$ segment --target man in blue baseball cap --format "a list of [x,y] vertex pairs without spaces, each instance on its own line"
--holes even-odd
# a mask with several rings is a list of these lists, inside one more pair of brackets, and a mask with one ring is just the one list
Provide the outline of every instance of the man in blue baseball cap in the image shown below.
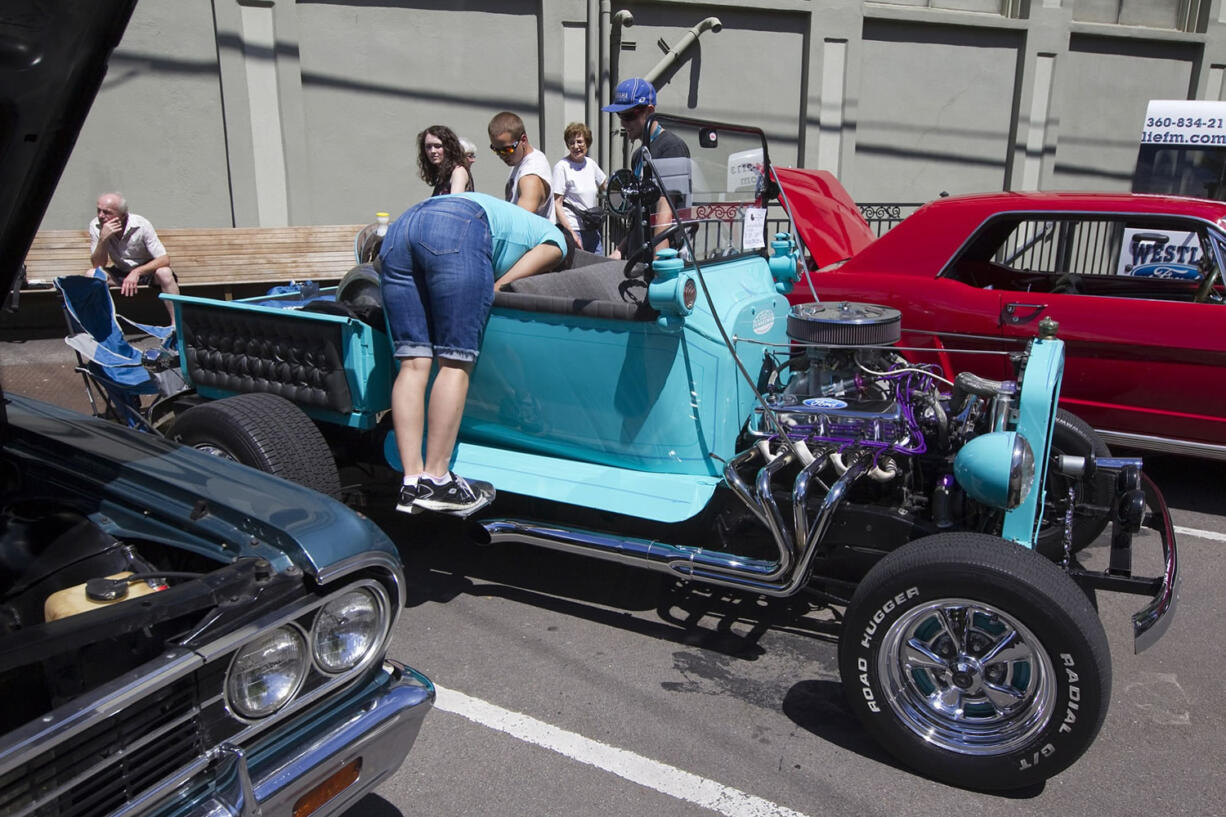
[[606,112],[619,113],[639,107],[648,106],[654,107],[657,101],[656,92],[652,84],[643,78],[629,78],[620,82],[616,87],[612,103],[601,109]]
[[[620,82],[616,87],[611,104],[604,106],[602,111],[616,113],[629,139],[642,141],[658,169],[669,164],[678,165],[675,160],[684,160],[679,164],[684,167],[684,179],[677,183],[671,183],[667,172],[661,171],[666,178],[657,178],[660,188],[670,194],[661,196],[653,209],[651,222],[654,235],[662,232],[673,222],[673,206],[670,196],[680,204],[677,188],[684,186],[688,192],[689,180],[688,162],[690,155],[686,142],[653,121],[651,134],[644,134],[647,121],[655,109],[657,99],[656,90],[650,82],[641,78],[628,78]],[[622,257],[623,246],[618,246],[610,255],[615,258]]]

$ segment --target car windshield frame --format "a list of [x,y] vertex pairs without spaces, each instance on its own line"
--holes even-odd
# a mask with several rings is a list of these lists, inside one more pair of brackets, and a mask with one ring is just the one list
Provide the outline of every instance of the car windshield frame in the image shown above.
[[[690,154],[684,159],[651,157],[650,161],[684,228],[684,239],[672,242],[686,266],[767,253],[775,228],[790,223],[786,212],[781,209],[778,186],[772,175],[766,135],[760,128],[658,113],[653,113],[646,121],[643,132],[652,134],[658,125],[682,140]],[[649,137],[646,144],[631,151],[628,138],[622,150],[636,176],[642,179],[646,162],[640,157],[644,147],[650,155],[652,141]],[[679,178],[685,178],[676,188],[668,186]],[[631,234],[634,226],[632,217],[626,227]],[[750,218],[750,210],[761,210]]]

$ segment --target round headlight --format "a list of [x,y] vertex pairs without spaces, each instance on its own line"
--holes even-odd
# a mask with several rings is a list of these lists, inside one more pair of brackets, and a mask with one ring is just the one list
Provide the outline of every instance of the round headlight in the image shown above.
[[1027,497],[1034,482],[1035,468],[1035,460],[1033,451],[1026,438],[1018,434],[1014,442],[1012,454],[1009,484],[1008,507],[1013,508],[1021,504]]
[[293,698],[303,682],[309,665],[304,637],[295,629],[286,627],[272,631],[247,644],[236,654],[228,673],[226,683],[227,698],[232,708],[240,715],[251,718],[264,717],[278,710]]
[[384,607],[374,593],[364,587],[347,592],[324,605],[317,614],[312,634],[312,647],[315,660],[324,671],[334,673],[345,671],[359,665],[378,645],[385,629]]
[[693,278],[686,278],[683,289],[683,295],[682,299],[684,308],[688,310],[692,310],[697,298],[697,286]]
[[1004,510],[1015,508],[1025,500],[1034,482],[1035,462],[1032,448],[1026,439],[1016,432],[1001,431],[984,434],[969,440],[957,454],[954,461],[954,476],[970,497],[986,505]]

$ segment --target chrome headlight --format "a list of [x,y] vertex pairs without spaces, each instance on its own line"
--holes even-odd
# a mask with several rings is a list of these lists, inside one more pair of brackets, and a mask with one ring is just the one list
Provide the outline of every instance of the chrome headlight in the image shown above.
[[970,497],[986,505],[1006,510],[1015,508],[1025,500],[1034,484],[1035,464],[1033,451],[1026,438],[1016,432],[1001,432],[985,434],[968,441],[954,458],[954,477]]
[[1017,434],[1011,453],[1011,461],[1007,507],[1011,509],[1021,504],[1027,497],[1034,483],[1035,471],[1035,458],[1032,448],[1024,436]]
[[378,646],[387,627],[387,607],[383,600],[368,588],[357,588],[344,593],[323,606],[317,614],[311,635],[313,656],[319,667],[329,673],[343,672],[361,664]]
[[290,701],[300,688],[310,665],[304,636],[294,627],[281,627],[257,638],[238,651],[232,662],[226,678],[226,697],[232,709],[243,717],[260,718],[273,713]]

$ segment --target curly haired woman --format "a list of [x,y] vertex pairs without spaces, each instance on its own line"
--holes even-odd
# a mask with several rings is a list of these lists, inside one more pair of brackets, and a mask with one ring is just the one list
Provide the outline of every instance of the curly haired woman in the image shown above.
[[447,126],[433,125],[420,132],[417,137],[419,174],[423,181],[433,186],[432,196],[475,191],[468,160],[456,134]]

